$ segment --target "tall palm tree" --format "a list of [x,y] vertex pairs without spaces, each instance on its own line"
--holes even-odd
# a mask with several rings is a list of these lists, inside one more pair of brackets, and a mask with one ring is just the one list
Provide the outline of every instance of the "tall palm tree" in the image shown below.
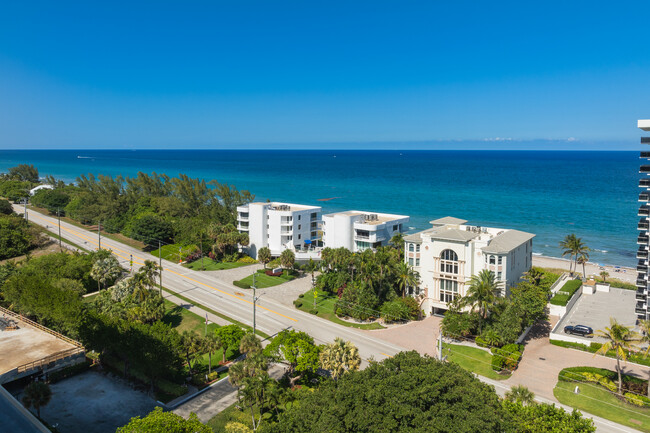
[[575,253],[575,247],[577,238],[575,234],[569,234],[559,243],[559,247],[563,250],[562,257],[569,256],[570,258],[570,271],[571,277],[573,274],[573,260]]
[[[639,320],[639,327],[641,331],[641,335],[639,341],[642,344],[648,345],[643,352],[646,358],[650,352],[650,320]],[[648,386],[647,394],[650,398],[650,386]]]
[[606,278],[609,277],[609,273],[605,270],[604,270],[600,272],[600,276],[603,278],[603,282],[606,282]]
[[588,254],[586,253],[582,253],[577,259],[577,264],[581,264],[583,268],[583,280],[586,280],[586,264],[588,261]]
[[482,326],[484,321],[488,316],[500,291],[500,285],[496,280],[494,272],[484,269],[478,274],[471,277],[469,286],[467,290],[466,296],[461,299],[461,306],[470,306],[473,311],[478,311],[479,315],[479,333],[482,333]]
[[211,366],[212,364],[211,359],[211,355],[219,350],[223,348],[222,342],[215,333],[210,333],[205,337],[204,346],[209,356],[209,374],[211,374]]
[[98,287],[98,292],[100,289],[100,283],[105,290],[107,282],[116,280],[121,275],[122,269],[114,256],[111,255],[105,258],[97,260],[93,265],[90,271],[90,276],[97,281]]
[[598,336],[603,337],[607,340],[596,353],[605,355],[608,351],[613,350],[616,354],[618,379],[618,393],[621,394],[622,390],[622,377],[620,363],[621,359],[626,361],[627,357],[627,352],[642,338],[639,334],[631,330],[630,328],[620,324],[614,318],[610,318],[610,327],[597,331]]
[[288,269],[292,268],[295,262],[295,255],[293,251],[289,250],[285,250],[281,253],[280,258],[280,262],[282,266],[286,269]]
[[354,344],[337,337],[334,342],[327,345],[323,348],[319,356],[321,368],[329,370],[336,381],[339,378],[347,371],[354,371],[359,369],[361,363],[361,359],[358,350]]
[[44,382],[40,381],[31,383],[25,388],[22,401],[26,408],[30,408],[32,405],[37,411],[38,416],[40,419],[40,408],[48,404],[51,399],[52,392],[49,386]]
[[419,279],[417,274],[410,265],[404,262],[399,262],[396,267],[395,271],[397,275],[398,286],[401,292],[402,297],[405,297],[406,289],[409,287],[413,287],[418,285]]

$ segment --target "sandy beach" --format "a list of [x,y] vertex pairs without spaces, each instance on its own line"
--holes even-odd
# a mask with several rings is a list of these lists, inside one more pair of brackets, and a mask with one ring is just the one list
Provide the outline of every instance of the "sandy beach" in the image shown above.
[[[594,263],[588,262],[586,265],[586,273],[587,277],[599,275],[603,267],[609,274],[608,278],[613,278],[634,284],[636,281],[637,273],[636,269],[627,267],[617,267],[609,265],[603,266],[602,267]],[[532,260],[533,262],[533,266],[548,268],[555,268],[564,269],[568,271],[570,266],[570,261],[566,259],[534,255]],[[578,264],[577,271],[582,275],[582,265]]]

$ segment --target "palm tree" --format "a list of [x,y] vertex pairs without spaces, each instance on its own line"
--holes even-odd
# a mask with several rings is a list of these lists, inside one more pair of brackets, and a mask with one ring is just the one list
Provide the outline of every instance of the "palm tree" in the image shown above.
[[610,318],[610,327],[597,331],[598,336],[603,337],[607,340],[596,353],[605,355],[608,351],[613,350],[616,354],[618,379],[618,393],[621,394],[622,390],[622,377],[620,363],[621,358],[626,362],[627,356],[627,352],[633,347],[635,342],[637,342],[642,338],[639,334],[631,330],[630,328],[620,324],[614,318]]
[[410,265],[404,262],[399,262],[396,267],[395,271],[397,275],[398,286],[400,289],[402,297],[405,297],[406,289],[409,287],[413,287],[418,285],[419,279],[417,274]]
[[114,280],[120,276],[122,272],[122,269],[114,256],[111,255],[105,258],[97,260],[93,265],[90,272],[90,276],[97,281],[98,287],[98,292],[100,289],[100,283],[105,289],[107,283]]
[[404,241],[404,237],[403,233],[397,232],[391,238],[389,242],[393,247],[397,249],[401,252],[403,252],[405,242]]
[[280,262],[282,266],[286,269],[288,269],[292,268],[295,262],[295,255],[293,251],[289,250],[285,250],[281,253],[280,258]]
[[577,238],[575,234],[570,234],[565,237],[559,244],[559,246],[562,250],[563,248],[562,257],[570,256],[570,271],[571,277],[573,274],[573,258],[575,254],[575,246]]
[[535,286],[539,286],[539,285],[544,277],[544,273],[541,269],[534,267],[530,267],[532,268],[528,271],[524,273],[524,277],[527,281]]
[[479,315],[479,332],[481,334],[483,322],[488,316],[497,296],[500,292],[499,283],[496,281],[494,272],[487,270],[482,270],[480,273],[471,277],[469,286],[467,290],[466,296],[461,299],[461,303],[463,307],[467,306],[471,306],[472,311],[478,311]]
[[261,352],[262,348],[260,341],[254,333],[248,332],[241,338],[240,343],[239,352],[252,355]]
[[[639,340],[640,344],[648,344],[644,352],[646,358],[650,352],[650,320],[639,320],[639,327],[641,330],[641,336]],[[650,398],[650,386],[648,386],[647,394]]]
[[211,374],[211,366],[212,364],[211,359],[211,355],[219,350],[223,347],[222,343],[215,333],[210,333],[205,337],[204,346],[209,356],[209,374]]
[[577,264],[581,264],[583,268],[583,280],[586,280],[586,264],[588,261],[588,254],[586,253],[582,253],[577,259]]
[[606,278],[610,275],[609,274],[606,270],[604,270],[600,272],[600,276],[603,278],[603,282],[606,282]]
[[25,407],[29,409],[32,405],[37,411],[38,416],[40,419],[40,408],[48,404],[51,399],[52,392],[49,386],[44,382],[39,381],[30,383],[25,389],[23,394],[22,401]]
[[319,356],[321,368],[329,370],[336,381],[339,378],[347,371],[354,371],[359,369],[361,363],[361,359],[358,350],[354,344],[337,337],[334,342],[327,345],[323,348]]
[[574,245],[574,250],[576,265],[573,269],[577,269],[578,260],[581,259],[583,266],[583,274],[584,272],[584,263],[588,262],[589,256],[589,252],[591,249],[582,242],[581,238],[576,238]]
[[505,393],[505,399],[508,401],[522,404],[524,406],[535,404],[535,394],[531,391],[525,386],[521,385],[512,386],[511,389]]
[[267,247],[263,247],[258,250],[258,260],[264,265],[264,269],[266,269],[266,265],[271,261],[271,252],[269,248]]
[[192,360],[195,359],[198,354],[203,351],[203,340],[195,332],[185,330],[181,336],[181,341],[182,351],[185,356],[188,366],[190,374],[192,374],[193,370]]
[[155,284],[155,280],[159,275],[159,266],[153,261],[149,260],[145,260],[144,265],[139,270],[137,275],[140,275],[141,282],[148,288],[152,288]]

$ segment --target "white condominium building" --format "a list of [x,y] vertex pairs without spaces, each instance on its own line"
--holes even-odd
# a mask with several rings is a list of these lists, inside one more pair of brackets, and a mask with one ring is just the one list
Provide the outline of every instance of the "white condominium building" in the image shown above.
[[420,277],[420,287],[412,289],[410,294],[423,297],[422,308],[427,314],[439,314],[447,310],[450,302],[457,297],[465,295],[471,277],[486,269],[493,271],[502,289],[502,296],[509,295],[510,289],[532,265],[532,239],[536,235],[520,231],[467,225],[467,220],[450,217],[445,217],[430,222],[433,228],[405,237],[405,261],[413,267]]
[[387,245],[393,235],[404,231],[404,225],[410,221],[408,216],[358,211],[348,211],[323,215],[323,243],[325,247],[334,248],[344,247],[353,252],[362,251],[369,248],[376,248]]
[[321,207],[272,202],[259,202],[237,207],[238,217],[238,230],[249,234],[249,245],[246,250],[250,256],[256,258],[258,250],[263,247],[269,247],[273,256],[278,256],[286,249],[296,250],[300,251],[319,240],[319,225],[321,217]]

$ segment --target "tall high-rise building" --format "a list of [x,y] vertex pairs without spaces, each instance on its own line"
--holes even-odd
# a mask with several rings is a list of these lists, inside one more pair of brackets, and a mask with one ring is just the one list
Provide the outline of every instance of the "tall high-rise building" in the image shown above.
[[[639,320],[646,320],[650,317],[648,305],[648,294],[650,290],[649,272],[650,236],[650,178],[645,176],[639,180],[639,186],[642,190],[638,199],[641,204],[638,213],[640,219],[638,225],[639,235],[637,241],[639,248],[637,252],[637,287],[635,312]],[[650,131],[650,120],[638,120],[638,127],[644,131]],[[650,165],[640,165],[640,173],[650,175]],[[640,151],[640,158],[650,160],[650,151]],[[641,136],[641,144],[650,144],[650,136]]]

